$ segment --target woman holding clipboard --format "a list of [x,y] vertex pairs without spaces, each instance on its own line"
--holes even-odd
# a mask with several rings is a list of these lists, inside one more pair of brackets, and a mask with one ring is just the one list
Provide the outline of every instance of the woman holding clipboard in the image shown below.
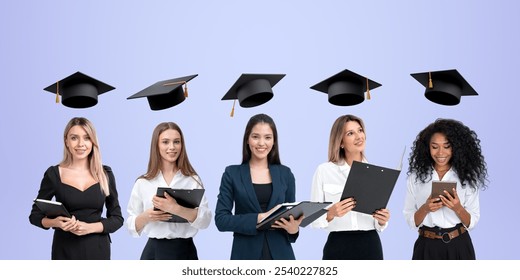
[[[110,167],[102,165],[99,145],[94,126],[87,118],[75,117],[70,120],[65,128],[63,137],[64,145],[64,156],[62,161],[57,165],[49,167],[43,177],[37,199],[51,200],[54,196],[57,202],[61,202],[72,216],[68,217],[61,216],[55,217],[47,217],[34,203],[29,219],[32,224],[45,229],[54,228],[54,232],[51,256],[52,260],[110,260],[110,239],[109,234],[119,229],[123,224],[123,218],[120,208],[114,175]],[[106,218],[102,217],[103,207],[106,207]]]
[[[141,255],[141,260],[198,260],[198,254],[193,239],[199,230],[207,228],[212,218],[207,199],[203,196],[199,206],[193,209],[181,206],[175,199],[164,191],[164,197],[156,196],[158,187],[177,189],[203,189],[202,182],[189,161],[182,132],[179,126],[172,122],[163,122],[156,126],[153,132],[151,143],[150,154],[147,172],[136,180],[130,198],[127,209],[129,216],[127,220],[127,226],[132,236],[138,237],[144,234],[149,238]],[[182,218],[188,222],[168,222],[174,215]]]
[[381,209],[370,215],[354,211],[356,204],[355,198],[340,199],[352,165],[353,161],[367,162],[364,154],[366,137],[364,124],[361,118],[351,115],[345,115],[337,118],[332,127],[329,140],[328,155],[329,161],[321,164],[317,167],[313,179],[311,197],[311,201],[322,202],[327,201],[333,203],[325,214],[311,224],[315,228],[321,228],[329,231],[329,235],[323,250],[323,260],[379,260],[383,259],[382,245],[378,233],[386,229],[390,215],[389,209]]
[[[413,144],[409,165],[407,184],[407,193],[403,212],[407,222],[411,228],[418,230],[419,234],[414,246],[412,259],[463,259],[472,260],[476,258],[474,248],[468,231],[474,228],[478,222],[480,216],[479,197],[479,190],[486,186],[487,170],[477,134],[459,121],[447,119],[438,119],[420,132]],[[445,191],[440,195],[432,195],[432,187],[436,180],[445,183],[452,182],[457,187]]]

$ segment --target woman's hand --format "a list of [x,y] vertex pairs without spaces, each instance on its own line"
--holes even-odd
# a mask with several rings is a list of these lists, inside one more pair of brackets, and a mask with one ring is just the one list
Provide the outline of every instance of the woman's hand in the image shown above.
[[299,231],[299,227],[304,218],[303,214],[299,219],[293,219],[295,218],[291,215],[290,215],[289,220],[287,220],[283,218],[275,222],[272,226],[274,228],[280,228],[285,230],[290,234],[295,234]]
[[390,213],[388,209],[378,209],[380,210],[376,210],[373,214],[373,217],[377,220],[380,226],[383,226],[389,221],[390,217]]
[[426,202],[421,206],[419,210],[421,210],[425,212],[427,214],[431,212],[434,212],[438,210],[443,207],[443,204],[440,198],[438,197],[430,198],[432,197],[428,198]]
[[443,196],[440,196],[440,199],[443,205],[454,211],[461,221],[466,227],[469,227],[471,222],[471,216],[461,204],[459,197],[455,188],[453,188],[453,196],[447,191],[445,190]]
[[451,189],[453,190],[453,197],[448,191],[444,190],[444,195],[439,196],[441,201],[443,205],[456,212],[460,211],[463,208],[460,202],[457,192],[455,188]]
[[168,213],[174,214],[178,213],[180,206],[175,199],[166,192],[164,192],[164,197],[154,196],[152,200],[154,207]]
[[156,210],[153,208],[151,208],[142,213],[145,215],[142,215],[146,218],[146,222],[166,221],[172,218],[173,215],[170,213],[160,210]]
[[64,231],[72,231],[77,228],[77,221],[74,215],[71,218],[60,216],[53,219],[49,219],[51,220],[52,227],[60,228]]
[[[78,220],[76,224],[76,228],[70,231],[72,233],[78,236],[82,236],[98,232],[102,232],[103,229],[101,223],[88,223],[81,221]],[[101,225],[101,228],[98,227]]]
[[329,207],[327,212],[327,216],[326,218],[328,222],[332,221],[335,217],[341,217],[348,213],[349,212],[355,207],[356,203],[355,198],[351,197],[340,201],[336,203]]

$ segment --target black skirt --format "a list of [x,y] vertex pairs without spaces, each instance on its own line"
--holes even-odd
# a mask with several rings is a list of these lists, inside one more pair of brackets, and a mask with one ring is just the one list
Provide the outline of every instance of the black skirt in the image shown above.
[[381,242],[378,234],[374,229],[369,231],[341,231],[329,233],[328,238],[323,250],[323,260],[383,260],[383,254]]
[[[476,257],[471,238],[467,231],[446,243],[440,239],[433,239],[421,236],[419,236],[414,245],[412,260],[475,260]],[[461,226],[460,224],[453,228],[445,229],[422,227],[420,228],[432,231],[449,232]]]
[[57,228],[54,233],[52,246],[51,259],[54,260],[110,260],[110,238],[108,234],[95,233],[82,236],[78,236],[69,232],[65,232]]
[[198,260],[197,251],[192,238],[159,239],[153,238],[149,238],[144,248],[141,256],[141,260]]

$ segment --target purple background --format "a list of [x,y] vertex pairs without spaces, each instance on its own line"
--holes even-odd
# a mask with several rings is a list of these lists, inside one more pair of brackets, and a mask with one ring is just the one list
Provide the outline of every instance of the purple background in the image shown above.
[[[246,122],[254,113],[267,113],[274,118],[278,127],[282,162],[291,168],[297,180],[297,200],[309,200],[312,176],[316,167],[327,159],[327,145],[331,124],[341,114],[354,114],[364,118],[367,128],[367,156],[371,163],[392,167],[397,166],[403,147],[407,146],[403,169],[389,204],[392,216],[388,229],[381,235],[386,259],[409,259],[417,233],[407,227],[402,214],[408,154],[413,140],[419,131],[438,117],[454,118],[462,121],[476,131],[481,139],[490,177],[489,189],[481,193],[481,221],[471,233],[478,259],[520,259],[515,234],[520,228],[515,216],[519,190],[514,180],[514,165],[519,154],[515,136],[519,114],[516,104],[519,99],[516,84],[519,78],[518,4],[514,1],[357,1],[194,1],[19,1],[3,1],[0,10],[0,58],[2,93],[0,115],[3,194],[0,198],[3,228],[0,232],[0,259],[49,259],[52,231],[44,231],[29,224],[28,215],[45,169],[61,161],[63,128],[72,116],[85,116],[94,122],[98,132],[104,162],[114,169],[124,216],[133,181],[146,170],[152,129],[161,121],[175,121],[183,128],[190,160],[204,181],[210,206],[214,210],[221,176],[226,165],[239,163],[241,159],[241,140]],[[98,106],[86,109],[72,109],[54,103],[54,95],[44,92],[43,88],[79,70],[114,86],[116,90],[100,96]],[[450,107],[433,104],[423,97],[424,88],[411,77],[410,73],[457,68],[481,95],[474,97],[464,97],[458,106]],[[379,82],[384,86],[371,91],[372,99],[354,107],[338,107],[327,103],[327,95],[308,89],[312,85],[346,68]],[[234,119],[229,117],[232,101],[219,101],[241,73],[284,73],[288,75],[274,88],[275,96],[269,103],[253,108],[236,107]],[[189,99],[174,108],[156,112],[150,110],[145,99],[125,100],[129,96],[158,81],[193,74],[200,75],[189,83]],[[207,230],[200,231],[195,240],[201,259],[229,259],[232,234],[218,232],[213,222]],[[297,259],[320,259],[327,232],[304,227],[294,247]],[[147,238],[132,238],[124,227],[112,235],[112,259],[138,259]]]

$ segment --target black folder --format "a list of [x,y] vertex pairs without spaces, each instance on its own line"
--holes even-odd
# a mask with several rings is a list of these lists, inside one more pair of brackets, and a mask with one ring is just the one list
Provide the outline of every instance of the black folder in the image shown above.
[[317,202],[304,201],[297,203],[293,203],[281,204],[279,208],[266,218],[256,225],[257,230],[263,230],[270,229],[273,224],[284,217],[287,221],[291,215],[296,219],[300,218],[303,214],[304,218],[300,225],[302,228],[306,226],[318,218],[327,212],[322,210],[332,202]]
[[71,215],[66,208],[61,202],[52,201],[43,199],[35,199],[34,202],[39,209],[49,218],[55,218],[60,216],[67,217],[72,217]]
[[[158,187],[157,192],[157,196],[164,197],[164,192],[166,192],[176,200],[178,204],[184,207],[189,208],[195,208],[199,206],[203,196],[205,189],[175,189],[162,187]],[[176,215],[173,215],[172,218],[164,222],[183,223],[189,222],[185,219]]]
[[361,162],[355,161],[354,160],[341,197],[341,200],[350,197],[354,197],[356,201],[356,206],[352,210],[370,215],[375,212],[375,211],[386,207],[398,178],[401,171]]

